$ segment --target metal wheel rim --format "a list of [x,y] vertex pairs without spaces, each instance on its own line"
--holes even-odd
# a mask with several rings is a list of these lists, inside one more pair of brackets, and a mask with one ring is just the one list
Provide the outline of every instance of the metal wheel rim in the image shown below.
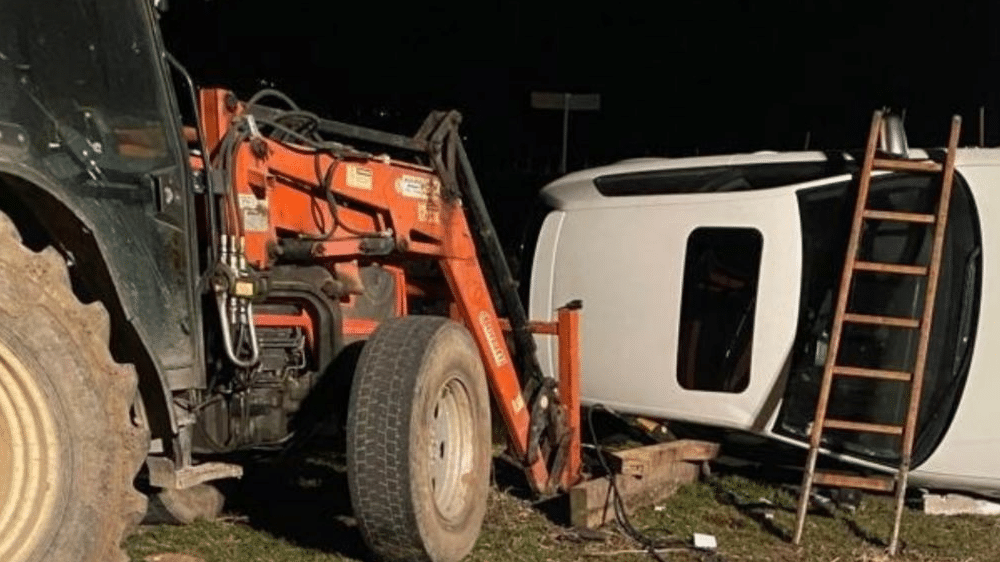
[[472,412],[472,400],[470,391],[457,376],[452,375],[440,388],[430,415],[431,437],[430,441],[431,483],[435,505],[440,515],[446,519],[457,520],[465,508],[468,498],[469,477],[473,468],[474,452],[475,422]]
[[17,562],[24,560],[40,538],[53,516],[58,495],[59,445],[54,419],[41,390],[30,373],[6,346],[0,345],[0,561]]

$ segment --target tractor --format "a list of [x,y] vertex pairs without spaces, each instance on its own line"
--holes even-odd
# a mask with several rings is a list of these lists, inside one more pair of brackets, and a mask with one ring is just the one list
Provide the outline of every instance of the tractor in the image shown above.
[[[520,463],[535,493],[548,495],[579,481],[578,302],[565,306],[551,320],[528,322],[458,131],[458,112],[433,112],[414,136],[397,135],[321,118],[276,90],[266,89],[244,100],[224,88],[197,88],[183,66],[166,51],[157,25],[159,7],[149,0],[7,0],[0,9],[0,560],[7,562],[101,562],[126,559],[120,543],[146,513],[147,499],[178,520],[197,515],[211,482],[241,476],[240,452],[288,450],[323,427],[342,436],[350,498],[361,534],[376,556],[389,560],[458,561],[472,549],[485,514],[491,467],[491,422],[504,425],[508,455]],[[559,377],[544,376],[533,351],[537,334],[559,338]]]

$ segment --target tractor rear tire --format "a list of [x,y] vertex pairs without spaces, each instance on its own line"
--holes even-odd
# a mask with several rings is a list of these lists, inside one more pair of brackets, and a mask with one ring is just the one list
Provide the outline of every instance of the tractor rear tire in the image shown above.
[[357,524],[368,546],[382,559],[396,561],[458,562],[471,551],[479,534],[487,506],[491,461],[490,403],[484,370],[472,337],[463,326],[441,317],[410,316],[384,321],[362,349],[352,386],[348,416],[347,447],[348,481]]
[[149,436],[132,409],[137,396],[135,369],[115,362],[109,353],[109,316],[100,303],[82,305],[72,291],[64,259],[51,247],[37,254],[22,245],[15,227],[7,217],[0,214],[0,561],[9,562],[116,562],[128,560],[119,543],[133,530],[145,513],[145,499],[132,484],[148,449]]

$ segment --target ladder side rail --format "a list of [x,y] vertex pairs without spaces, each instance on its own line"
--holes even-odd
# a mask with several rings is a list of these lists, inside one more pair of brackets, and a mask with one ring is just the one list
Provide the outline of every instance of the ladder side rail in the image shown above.
[[832,385],[833,372],[839,351],[847,302],[853,277],[854,264],[857,258],[863,214],[866,209],[876,147],[879,138],[882,121],[882,111],[875,111],[873,115],[865,152],[864,161],[859,174],[858,191],[848,246],[841,278],[837,304],[825,366],[813,424],[811,430],[809,453],[803,478],[797,510],[797,517],[793,543],[800,544],[809,503],[822,432]]
[[961,118],[957,115],[953,117],[942,178],[942,184],[931,256],[929,266],[930,270],[925,290],[924,306],[916,360],[913,373],[909,402],[902,440],[901,462],[897,481],[895,519],[889,550],[891,555],[896,553],[903,505],[909,472],[925,369],[933,318],[950,201],[953,183],[956,153],[961,123]]

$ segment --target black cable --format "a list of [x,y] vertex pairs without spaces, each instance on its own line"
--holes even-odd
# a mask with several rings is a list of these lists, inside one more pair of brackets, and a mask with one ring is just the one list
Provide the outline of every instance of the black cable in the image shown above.
[[648,530],[642,531],[636,528],[632,523],[617,485],[616,479],[605,458],[603,449],[599,444],[593,421],[594,410],[601,410],[617,418],[627,422],[621,415],[601,404],[595,404],[588,409],[587,421],[595,451],[603,470],[607,473],[612,489],[612,505],[615,511],[616,522],[627,536],[641,545],[651,557],[659,562],[666,562],[657,550],[674,546],[683,547],[707,560],[715,562],[722,562],[723,558],[716,552],[709,552],[692,546],[686,541],[675,536],[666,528],[660,529],[666,536],[658,540],[650,536]]
[[233,235],[239,235],[242,231],[242,215],[235,200],[232,196],[232,165],[238,147],[250,137],[250,132],[244,123],[238,123],[227,130],[226,134],[220,142],[219,154],[220,160],[220,167],[224,183],[223,195],[230,210],[233,214],[232,220],[237,224],[231,225],[234,229]]
[[321,120],[317,115],[308,111],[293,110],[283,112],[272,119],[276,122],[283,122],[300,120],[303,124],[293,129],[305,135],[310,135],[316,142],[322,142],[322,138],[319,136],[318,132]]
[[269,97],[271,97],[279,99],[289,106],[292,110],[299,111],[300,109],[298,105],[288,96],[279,90],[271,88],[265,88],[257,92],[248,100],[247,105],[248,108],[256,105],[262,99]]
[[[601,404],[595,404],[589,408],[587,419],[590,433],[598,459],[611,484],[612,492],[612,504],[614,509],[616,522],[626,535],[641,545],[651,557],[659,562],[665,562],[664,558],[657,552],[657,548],[665,548],[665,543],[657,542],[647,534],[635,528],[629,517],[616,481],[615,474],[610,468],[604,456],[603,448],[599,445],[593,421],[594,411],[602,410],[610,414],[615,415],[611,410]],[[673,536],[673,542],[682,541]],[[667,536],[672,534],[665,529]]]
[[325,143],[314,140],[299,132],[274,120],[259,118],[255,121],[260,125],[267,126],[279,131],[302,142],[308,147],[319,150],[329,150],[329,148],[324,146]]
[[326,240],[330,239],[338,226],[354,236],[369,238],[377,238],[383,235],[377,232],[366,232],[360,231],[340,221],[337,202],[331,188],[334,174],[341,160],[334,159],[327,168],[325,172],[321,172],[318,154],[314,161],[314,169],[317,179],[320,193],[326,201],[332,222],[329,230],[314,237],[306,238],[313,240]]
[[[345,144],[314,138],[320,123],[320,118],[312,112],[304,111],[288,96],[277,90],[268,88],[260,91],[253,95],[247,103],[247,114],[262,98],[271,97],[280,99],[292,109],[288,111],[281,111],[271,119],[259,118],[255,119],[257,125],[271,129],[269,137],[282,142],[287,138],[295,139],[317,152],[315,160],[315,171],[321,194],[326,203],[333,222],[330,229],[310,239],[327,240],[332,236],[338,226],[354,236],[363,237],[382,237],[383,233],[359,231],[339,221],[338,205],[331,189],[334,173],[341,157],[370,158],[371,154],[359,151]],[[252,135],[245,125],[241,124],[230,128],[223,141],[221,149],[223,169],[228,171],[231,158],[240,144]],[[327,168],[325,172],[320,171],[319,153],[329,153],[335,156],[334,160]],[[289,120],[305,120],[306,127],[297,127],[284,124]]]
[[252,108],[257,105],[260,100],[269,97],[278,98],[287,104],[291,109],[290,111],[282,111],[274,119],[256,118],[257,123],[273,128],[304,143],[308,146],[320,150],[340,150],[351,149],[346,145],[334,142],[327,142],[311,138],[300,132],[279,122],[286,119],[303,119],[313,124],[313,129],[318,128],[321,119],[312,112],[301,110],[297,104],[287,95],[275,89],[268,88],[259,91],[252,96],[246,105],[246,113],[251,113]]
[[[333,173],[339,163],[339,160],[334,159],[328,167],[325,173],[320,169],[320,155],[317,153],[314,159],[314,171],[316,176],[317,186],[317,192],[322,191],[328,192],[328,178],[332,179]],[[303,236],[303,238],[310,240],[329,240],[335,232],[339,222],[339,217],[336,205],[332,204],[326,198],[329,214],[330,212],[332,222],[329,229],[321,228],[322,232],[318,235],[314,236]],[[313,198],[311,205],[318,205]],[[320,196],[320,193],[315,194]],[[318,224],[316,226],[323,226]]]
[[375,238],[380,238],[384,234],[377,232],[366,232],[358,230],[340,221],[338,213],[338,208],[332,188],[332,184],[333,174],[339,161],[335,160],[328,168],[323,180],[322,187],[323,193],[330,212],[336,224],[351,234],[358,237]]
[[312,138],[303,133],[285,125],[279,122],[286,119],[303,119],[311,124],[311,128],[307,133],[312,133],[319,128],[321,120],[316,114],[301,109],[289,96],[278,90],[271,88],[266,88],[255,93],[246,104],[246,113],[251,113],[253,107],[257,105],[260,100],[270,97],[279,99],[289,106],[290,110],[286,111],[280,111],[278,115],[272,119],[258,118],[257,122],[299,140],[308,146],[318,150],[336,152],[349,156],[368,158],[372,155],[341,143]]

